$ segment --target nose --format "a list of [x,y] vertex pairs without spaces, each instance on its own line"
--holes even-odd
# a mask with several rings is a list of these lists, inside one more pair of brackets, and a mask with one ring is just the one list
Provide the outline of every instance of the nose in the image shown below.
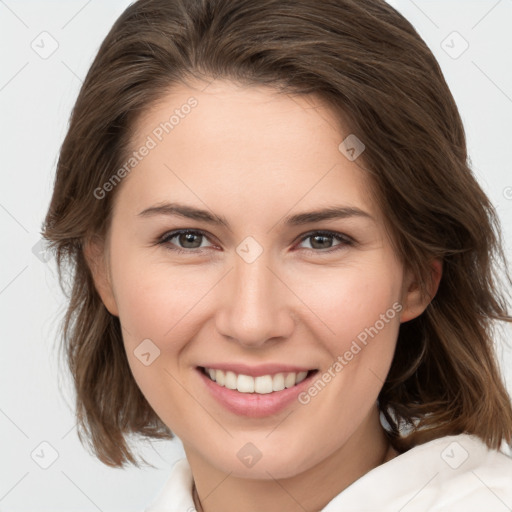
[[262,255],[254,262],[248,263],[241,258],[235,260],[234,267],[224,280],[216,307],[216,326],[220,334],[237,342],[247,348],[259,348],[270,343],[290,337],[295,325],[293,310],[297,300],[278,274],[270,265],[269,259]]

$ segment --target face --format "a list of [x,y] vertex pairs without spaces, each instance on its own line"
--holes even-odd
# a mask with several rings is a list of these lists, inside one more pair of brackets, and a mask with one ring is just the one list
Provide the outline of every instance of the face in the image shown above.
[[[418,315],[423,307],[414,298],[414,287],[392,249],[382,218],[370,193],[364,171],[339,150],[339,145],[350,133],[318,98],[280,95],[272,89],[238,86],[226,81],[215,81],[205,89],[177,86],[137,124],[132,147],[141,157],[116,191],[112,222],[106,244],[107,270],[94,278],[107,308],[120,318],[128,361],[138,385],[156,413],[182,441],[188,455],[222,471],[249,478],[287,477],[307,470],[355,441],[378,435],[376,400],[392,361],[400,322]],[[264,464],[252,463],[260,457]]]

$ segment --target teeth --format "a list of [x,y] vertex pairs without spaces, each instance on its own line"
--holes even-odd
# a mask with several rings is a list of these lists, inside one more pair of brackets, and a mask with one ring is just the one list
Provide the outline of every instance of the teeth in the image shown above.
[[287,373],[284,380],[285,387],[288,388],[292,387],[295,385],[296,375],[293,373]]
[[285,378],[283,373],[279,373],[275,375],[274,374],[272,386],[273,384],[273,391],[280,391],[284,389],[285,389]]
[[[244,393],[253,393],[255,389],[255,380],[253,377],[245,375],[238,375],[237,382],[237,391]],[[220,370],[217,370],[217,375],[218,375]]]
[[307,375],[307,371],[300,372],[280,373],[255,377],[241,374],[238,375],[231,371],[226,372],[216,369],[205,368],[206,372],[214,382],[215,381],[221,386],[244,393],[251,393],[266,394],[292,387],[305,379]]
[[215,379],[217,383],[221,386],[225,386],[225,373],[221,371],[217,370],[216,371],[216,377]]
[[254,389],[255,392],[261,394],[265,394],[273,392],[273,378],[269,374],[264,376],[259,376],[252,380],[255,382]]
[[[224,384],[226,388],[231,389],[233,390],[237,388],[237,377],[235,373],[230,371],[227,371],[225,375],[225,380]],[[212,370],[209,371],[212,372]]]
[[307,371],[305,371],[297,373],[296,381],[296,385],[297,384],[301,382],[306,378],[308,373]]

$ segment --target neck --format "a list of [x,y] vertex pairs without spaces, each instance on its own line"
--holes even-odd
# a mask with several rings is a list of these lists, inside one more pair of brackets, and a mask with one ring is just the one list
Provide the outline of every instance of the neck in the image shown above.
[[364,427],[359,429],[342,447],[318,464],[301,473],[289,478],[279,479],[268,478],[264,480],[240,478],[221,471],[210,464],[190,447],[184,446],[194,477],[194,501],[197,512],[254,512],[262,510],[269,512],[301,512],[305,510],[321,510],[336,496],[351,484],[372,469],[393,458],[398,454],[390,445],[380,424],[378,410],[370,414]]

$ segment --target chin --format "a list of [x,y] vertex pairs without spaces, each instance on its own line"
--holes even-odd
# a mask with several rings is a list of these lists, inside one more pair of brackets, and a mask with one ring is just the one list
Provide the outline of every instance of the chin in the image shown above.
[[[243,435],[240,440],[230,439],[228,446],[224,446],[220,454],[208,454],[209,462],[219,470],[234,477],[249,479],[267,480],[272,479],[284,479],[293,477],[313,467],[322,460],[322,454],[319,450],[311,451],[311,444],[296,438],[296,443],[290,443],[290,437],[284,445],[283,440],[277,437],[272,441],[263,438],[269,434],[265,432],[261,441],[255,440],[250,442],[251,436]],[[305,445],[310,447],[310,451],[306,452],[304,448]]]

